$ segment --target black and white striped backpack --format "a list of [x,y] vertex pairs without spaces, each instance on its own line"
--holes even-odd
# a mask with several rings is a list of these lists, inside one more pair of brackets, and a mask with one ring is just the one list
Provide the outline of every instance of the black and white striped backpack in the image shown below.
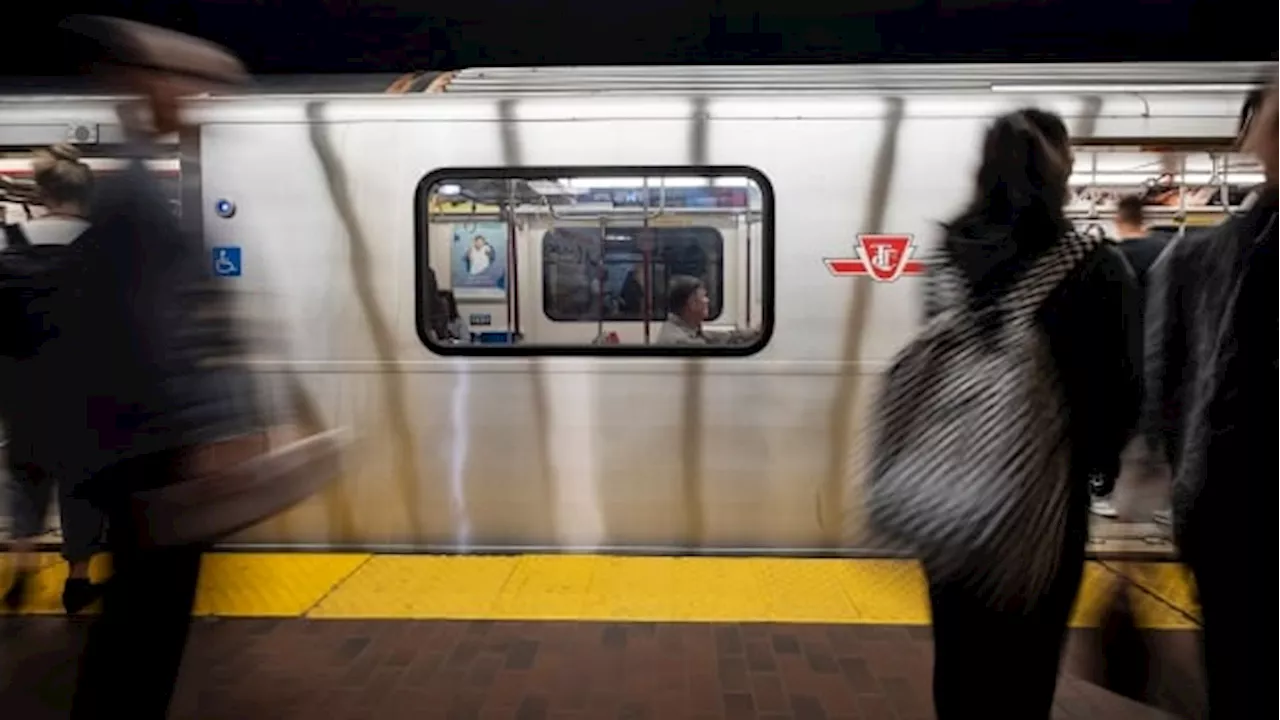
[[887,373],[872,417],[868,497],[870,521],[876,529],[916,552],[934,578],[963,583],[992,606],[1013,609],[1044,592],[1055,576],[1062,553],[1070,492],[1070,445],[1066,432],[1066,400],[1039,312],[1049,296],[1100,242],[1071,233],[1044,253],[996,300],[976,310],[962,272],[945,257],[929,264],[928,305],[931,317],[923,331],[898,354]]

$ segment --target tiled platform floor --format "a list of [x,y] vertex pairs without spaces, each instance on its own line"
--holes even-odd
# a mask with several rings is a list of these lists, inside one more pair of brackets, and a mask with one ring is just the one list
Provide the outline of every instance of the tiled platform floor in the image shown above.
[[[854,625],[412,621],[197,619],[172,717],[204,720],[397,718],[507,720],[755,718],[762,720],[915,720],[929,718],[931,644],[928,627]],[[64,717],[84,622],[52,617],[0,618],[0,703],[4,716],[29,720]],[[1199,716],[1193,634],[1183,631],[1152,631],[1147,636],[1158,649],[1153,694],[1173,715],[1127,702],[1067,673],[1060,684],[1055,720],[1149,719]],[[1092,631],[1076,630],[1064,666],[1069,671],[1079,663]],[[992,678],[991,693],[1000,693],[999,678]]]

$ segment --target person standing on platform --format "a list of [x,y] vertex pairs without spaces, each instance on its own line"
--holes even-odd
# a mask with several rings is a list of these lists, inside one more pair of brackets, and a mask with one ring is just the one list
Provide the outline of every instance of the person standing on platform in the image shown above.
[[217,466],[210,453],[225,439],[246,436],[256,424],[249,374],[219,360],[237,355],[242,343],[228,315],[224,287],[212,281],[210,259],[200,237],[184,231],[143,160],[152,153],[153,139],[187,131],[179,100],[247,78],[241,64],[222,49],[190,37],[144,25],[110,18],[76,17],[63,26],[92,47],[94,73],[116,93],[142,98],[141,104],[121,106],[121,123],[132,136],[127,169],[101,182],[93,209],[80,288],[85,321],[74,332],[75,341],[92,360],[85,370],[85,424],[90,440],[87,476],[80,491],[106,512],[113,574],[106,587],[102,614],[89,632],[72,705],[72,718],[127,718],[155,720],[166,717],[187,640],[201,562],[202,547],[152,545],[146,520],[133,507],[135,493],[172,485]]
[[1275,597],[1272,546],[1277,511],[1264,499],[1275,486],[1279,470],[1274,447],[1280,386],[1277,381],[1277,90],[1274,76],[1266,90],[1252,95],[1241,124],[1241,149],[1255,156],[1264,167],[1266,182],[1249,208],[1211,231],[1187,235],[1172,243],[1152,268],[1147,316],[1146,367],[1151,427],[1166,450],[1173,473],[1173,532],[1183,558],[1195,576],[1203,619],[1203,648],[1210,718],[1227,720],[1260,717],[1274,701],[1267,664],[1258,660],[1275,647],[1256,624],[1272,610],[1267,601]]
[[[5,357],[0,372],[0,409],[8,439],[7,456],[10,471],[11,509],[14,518],[13,551],[17,570],[3,600],[11,610],[19,610],[27,599],[30,583],[37,569],[33,540],[44,533],[50,503],[56,490],[62,535],[62,553],[70,568],[61,597],[67,613],[79,613],[98,599],[102,588],[90,582],[90,560],[98,548],[103,528],[102,512],[71,492],[79,482],[72,465],[63,462],[67,441],[66,429],[77,421],[67,402],[75,402],[76,393],[56,360],[57,333],[45,329],[33,353]],[[73,147],[62,144],[34,153],[33,176],[45,214],[20,225],[5,226],[9,251],[3,261],[7,281],[36,267],[54,268],[63,248],[70,248],[90,228],[87,218],[94,175]],[[6,324],[3,330],[9,340],[25,332],[23,327]],[[48,316],[43,314],[38,325],[48,328]]]
[[[1134,274],[1139,298],[1139,318],[1142,312],[1142,302],[1146,298],[1147,278],[1151,267],[1170,241],[1170,236],[1149,230],[1147,226],[1142,197],[1131,195],[1121,198],[1118,203],[1115,224],[1119,250],[1123,254]],[[1091,512],[1101,517],[1114,518],[1119,515],[1112,498],[1121,467],[1120,457],[1115,465],[1097,474],[1091,482],[1092,495]],[[1157,462],[1159,451],[1152,442],[1147,442],[1145,459],[1151,472],[1159,470]],[[1134,367],[1141,373],[1142,362],[1140,358],[1135,360]],[[1150,433],[1140,432],[1142,438],[1151,439]],[[1154,517],[1158,521],[1164,516],[1158,510]]]
[[1073,156],[1067,127],[1057,114],[1030,108],[998,117],[986,133],[972,201],[945,229],[941,250],[927,264],[924,330],[893,360],[877,404],[868,496],[873,524],[920,555],[929,593],[934,637],[933,700],[937,719],[1048,720],[1051,714],[1069,617],[1082,578],[1089,527],[1089,479],[1115,465],[1136,423],[1141,403],[1136,286],[1126,262],[1113,245],[1078,235],[1064,214]]

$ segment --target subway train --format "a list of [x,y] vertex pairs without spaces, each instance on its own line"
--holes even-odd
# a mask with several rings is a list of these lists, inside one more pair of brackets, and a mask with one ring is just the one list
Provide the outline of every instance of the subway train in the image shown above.
[[[247,314],[273,323],[262,351],[247,359],[269,389],[290,373],[308,390],[315,423],[354,428],[360,438],[342,480],[314,499],[226,542],[228,546],[466,552],[565,551],[873,555],[887,551],[862,524],[860,480],[865,419],[881,370],[919,326],[922,264],[944,221],[969,199],[983,131],[996,114],[1030,105],[1057,111],[1067,120],[1076,146],[1071,215],[1083,229],[1106,231],[1115,196],[1132,192],[1151,197],[1152,213],[1174,230],[1222,219],[1261,172],[1231,148],[1245,94],[1274,64],[1203,64],[514,68],[459,71],[400,81],[390,92],[216,95],[191,100],[192,130],[166,140],[154,164],[187,228],[205,235],[212,278],[233,288]],[[116,169],[124,137],[113,97],[0,96],[0,176],[21,185],[32,148],[74,141],[100,173]],[[742,329],[741,342],[690,348],[659,344],[669,278],[697,276],[708,290],[709,329]],[[40,210],[10,201],[9,220]]]

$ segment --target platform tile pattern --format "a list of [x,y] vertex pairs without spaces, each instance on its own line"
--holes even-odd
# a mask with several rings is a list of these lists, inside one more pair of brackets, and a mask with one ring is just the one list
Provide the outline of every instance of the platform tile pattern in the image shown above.
[[[928,627],[749,623],[633,623],[243,619],[197,619],[171,717],[181,720],[606,720],[927,720],[933,717],[930,701],[931,640]],[[7,716],[38,720],[64,717],[74,672],[74,655],[85,621],[25,617],[0,619],[0,671],[9,681],[0,694]],[[1125,701],[1073,676],[1062,676],[1053,720],[1169,720],[1167,712]],[[1166,671],[1154,696],[1181,717],[1197,717],[1195,677]],[[1162,632],[1160,636],[1185,658],[1194,641],[1188,632]],[[1000,693],[1000,679],[992,678],[991,692]]]

